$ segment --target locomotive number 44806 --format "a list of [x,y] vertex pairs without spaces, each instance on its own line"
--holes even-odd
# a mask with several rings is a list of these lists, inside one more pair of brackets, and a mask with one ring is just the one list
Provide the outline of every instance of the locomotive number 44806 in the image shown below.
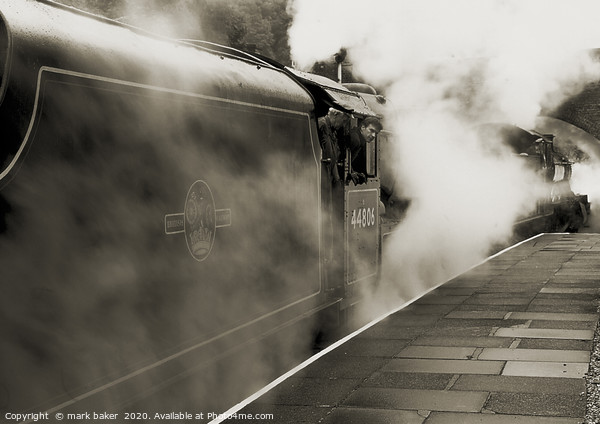
[[352,210],[351,222],[350,223],[354,229],[359,228],[364,228],[374,226],[376,222],[375,217],[375,208],[360,208]]

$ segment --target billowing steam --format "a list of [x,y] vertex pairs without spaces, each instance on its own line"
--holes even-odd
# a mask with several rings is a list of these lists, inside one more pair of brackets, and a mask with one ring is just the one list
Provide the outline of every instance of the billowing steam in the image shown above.
[[377,0],[366,3],[330,1],[293,0],[291,7],[296,16],[289,35],[293,58],[298,66],[308,67],[316,61],[326,59],[343,47],[347,49],[353,73],[373,85],[383,88],[396,114],[386,117],[386,126],[399,137],[395,155],[396,171],[405,196],[413,200],[407,216],[395,235],[384,259],[388,281],[384,286],[404,301],[476,263],[486,256],[492,244],[508,242],[512,233],[512,223],[531,208],[541,192],[533,175],[523,169],[520,161],[501,146],[498,140],[478,140],[471,131],[474,125],[486,122],[506,122],[533,130],[541,110],[550,110],[600,76],[600,69],[584,51],[596,46],[600,38],[593,19],[600,6],[593,1],[583,0],[566,3],[537,0],[517,1],[428,0],[420,2]]
[[202,29],[199,24],[198,7],[195,2],[185,1],[170,2],[166,4],[157,0],[153,1],[145,1],[129,0],[124,3],[121,11],[123,16],[118,17],[119,20],[148,30],[156,34],[160,34],[164,36],[179,39],[188,38],[192,37],[197,38]]

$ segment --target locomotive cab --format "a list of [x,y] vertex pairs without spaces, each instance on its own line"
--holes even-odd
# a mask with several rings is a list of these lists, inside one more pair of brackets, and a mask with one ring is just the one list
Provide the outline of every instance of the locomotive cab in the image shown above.
[[329,161],[324,159],[321,169],[322,209],[323,216],[322,235],[324,277],[326,290],[331,298],[340,299],[339,308],[343,313],[354,305],[362,295],[362,287],[366,288],[375,283],[379,275],[381,256],[381,222],[380,215],[384,210],[380,198],[381,192],[379,139],[383,135],[379,134],[372,142],[367,143],[353,159],[350,147],[350,133],[359,129],[363,120],[369,117],[382,119],[382,109],[376,111],[368,97],[373,96],[363,92],[359,93],[324,77],[289,69],[298,81],[311,93],[315,100],[315,113],[317,118],[325,116],[332,107],[350,117],[348,127],[337,136],[341,149],[341,158],[337,165],[342,184],[332,184],[328,171]]

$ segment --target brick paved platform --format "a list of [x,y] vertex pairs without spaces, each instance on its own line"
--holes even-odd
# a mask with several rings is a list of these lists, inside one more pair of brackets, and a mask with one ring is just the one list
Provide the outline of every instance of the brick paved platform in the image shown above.
[[588,368],[600,288],[600,234],[546,234],[530,240],[449,281],[407,307],[357,335],[284,381],[239,412],[244,413],[274,413],[274,420],[240,420],[236,422],[271,423],[375,424],[379,423],[456,424],[488,423],[493,424],[574,424],[583,422],[585,414],[585,382],[583,378]]

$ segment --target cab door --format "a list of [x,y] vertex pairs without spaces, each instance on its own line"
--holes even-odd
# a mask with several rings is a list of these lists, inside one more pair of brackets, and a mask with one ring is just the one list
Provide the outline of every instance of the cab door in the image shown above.
[[371,143],[367,143],[365,159],[366,163],[366,182],[357,184],[351,180],[346,182],[344,189],[344,218],[345,238],[344,242],[345,260],[345,270],[344,281],[348,291],[353,292],[353,286],[358,283],[375,281],[379,272],[380,258],[380,195],[379,160],[378,150],[379,142],[377,138]]

